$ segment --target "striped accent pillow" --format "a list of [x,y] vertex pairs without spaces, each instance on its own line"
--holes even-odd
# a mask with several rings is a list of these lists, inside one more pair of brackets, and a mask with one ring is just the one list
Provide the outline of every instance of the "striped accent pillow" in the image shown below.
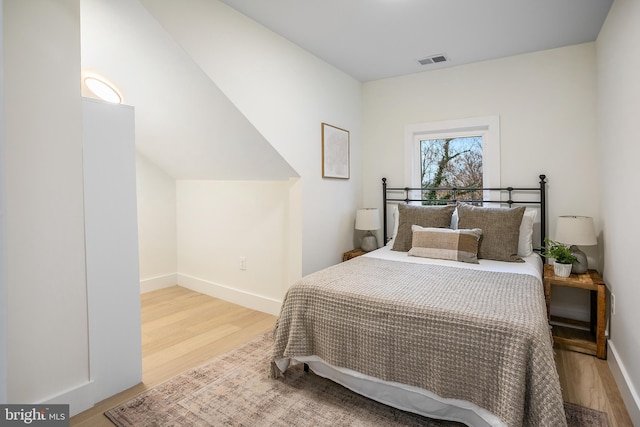
[[454,230],[442,228],[431,228],[412,225],[412,246],[408,253],[409,256],[442,259],[478,264],[478,259],[477,255],[478,251],[479,241],[482,235],[482,230],[478,228],[472,229],[460,229]]

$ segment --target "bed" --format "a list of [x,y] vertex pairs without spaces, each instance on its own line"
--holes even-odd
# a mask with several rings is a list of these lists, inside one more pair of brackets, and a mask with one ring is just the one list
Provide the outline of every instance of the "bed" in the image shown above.
[[[384,237],[387,244],[375,251],[306,276],[290,288],[285,298],[274,332],[272,376],[284,375],[291,365],[303,363],[314,372],[379,402],[429,417],[460,422],[470,426],[564,426],[566,422],[548,323],[542,281],[542,259],[535,251],[534,224],[540,224],[539,241],[543,241],[546,227],[545,177],[540,175],[540,186],[532,188],[481,189],[481,197],[493,200],[467,200],[456,196],[467,193],[458,189],[437,189],[444,199],[428,196],[429,206],[423,206],[426,191],[407,188],[389,188],[383,179]],[[393,232],[387,237],[387,225],[390,221]]]

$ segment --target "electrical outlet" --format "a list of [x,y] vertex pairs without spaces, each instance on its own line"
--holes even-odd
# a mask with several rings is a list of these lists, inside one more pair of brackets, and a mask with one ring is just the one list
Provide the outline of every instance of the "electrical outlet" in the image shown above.
[[611,295],[611,314],[614,315],[616,314],[615,297],[615,296],[612,292]]
[[240,269],[242,270],[246,270],[247,268],[246,257],[240,257]]

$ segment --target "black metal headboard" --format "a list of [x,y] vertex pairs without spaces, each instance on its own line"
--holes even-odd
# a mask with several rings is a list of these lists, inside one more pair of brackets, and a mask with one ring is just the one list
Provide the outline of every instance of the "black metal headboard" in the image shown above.
[[[383,222],[384,244],[388,242],[389,238],[387,230],[387,211],[389,202],[420,202],[424,204],[456,204],[461,202],[483,204],[507,204],[510,208],[513,204],[538,206],[540,210],[540,244],[542,245],[546,236],[546,175],[539,175],[539,187],[533,187],[476,188],[447,187],[429,188],[387,187],[386,178],[382,178],[383,196]],[[483,193],[488,191],[500,194],[490,200],[467,198],[457,198],[458,194],[463,197],[470,193]],[[514,200],[516,194],[521,197],[528,197],[532,195],[539,200],[520,199]],[[441,194],[447,192],[447,198],[433,198],[433,194]],[[402,193],[402,197],[399,197],[398,193]],[[431,197],[425,197],[426,193]]]

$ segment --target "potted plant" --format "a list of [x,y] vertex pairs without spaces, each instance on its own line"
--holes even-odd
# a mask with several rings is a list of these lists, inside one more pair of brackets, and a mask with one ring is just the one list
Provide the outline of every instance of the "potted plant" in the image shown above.
[[554,271],[557,277],[568,277],[571,272],[573,262],[576,261],[576,257],[571,252],[570,247],[562,243],[545,238],[545,245],[543,253],[543,256],[554,259]]

